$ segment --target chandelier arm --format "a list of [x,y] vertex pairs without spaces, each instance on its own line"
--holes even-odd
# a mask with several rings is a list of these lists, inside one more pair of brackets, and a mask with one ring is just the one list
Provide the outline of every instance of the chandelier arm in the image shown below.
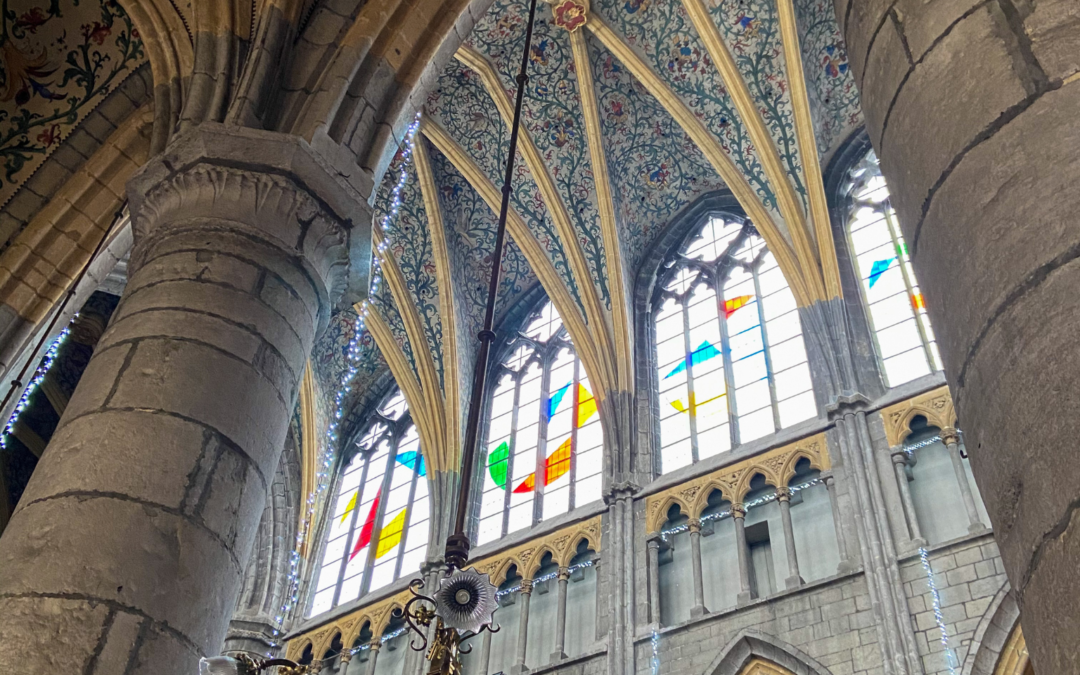
[[501,264],[504,248],[513,174],[521,119],[522,105],[528,79],[527,71],[532,39],[537,0],[531,0],[520,69],[516,79],[517,89],[501,203],[483,329],[479,334],[480,348],[475,368],[463,447],[460,486],[453,534],[446,541],[445,558],[451,572],[454,568],[461,569],[468,561],[470,543],[465,532],[469,508],[469,493],[474,471],[475,457],[477,450],[481,405],[485,391],[491,344],[495,337],[493,330],[494,314],[498,288],[501,280]]

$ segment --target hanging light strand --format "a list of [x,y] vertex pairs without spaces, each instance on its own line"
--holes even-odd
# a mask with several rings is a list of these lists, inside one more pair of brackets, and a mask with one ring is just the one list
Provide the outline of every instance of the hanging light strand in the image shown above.
[[8,437],[13,435],[15,425],[18,419],[29,403],[30,398],[43,381],[54,363],[59,350],[70,333],[70,327],[79,314],[75,314],[70,324],[62,330],[48,347],[38,367],[15,407],[0,437],[0,447],[6,449],[8,445]]
[[[300,599],[302,551],[312,532],[320,497],[329,486],[339,440],[338,432],[347,399],[358,371],[366,318],[370,306],[366,299],[358,309],[356,325],[345,350],[346,364],[334,396],[334,407],[328,426],[322,455],[317,462],[316,488],[308,497],[290,558],[286,582],[287,593],[274,622],[272,649],[281,648],[280,639],[285,623]],[[381,255],[385,255],[402,202],[402,194],[408,179],[408,171],[415,145],[415,139],[420,123],[420,115],[418,112],[409,127],[400,150],[401,158],[397,180],[391,191],[389,206],[380,223],[384,236],[372,261],[372,276],[369,288],[369,297],[377,293],[382,281]]]
[[940,639],[950,675],[956,675],[957,658],[949,642],[949,636],[942,612],[940,598],[926,548],[922,546],[919,551],[920,560],[928,581],[935,621],[940,633]]

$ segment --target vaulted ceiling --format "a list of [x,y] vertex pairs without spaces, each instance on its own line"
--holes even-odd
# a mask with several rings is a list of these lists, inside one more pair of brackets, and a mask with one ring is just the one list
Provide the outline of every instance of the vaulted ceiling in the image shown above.
[[[732,192],[773,248],[801,305],[836,296],[839,288],[820,170],[838,146],[861,122],[861,111],[830,1],[821,0],[600,0],[589,6],[582,0],[540,4],[531,53],[509,226],[510,241],[503,259],[497,314],[502,317],[525,292],[540,282],[564,319],[600,396],[632,389],[631,300],[633,281],[644,254],[673,217],[702,195],[725,187]],[[427,445],[441,445],[445,467],[454,465],[491,267],[499,199],[528,5],[524,0],[496,0],[440,75],[425,104],[413,156],[398,153],[376,196],[376,223],[392,209],[390,197],[404,170],[400,207],[376,233],[383,280],[371,295],[346,422],[345,435],[371,403],[372,388],[389,370],[433,429]],[[333,391],[347,366],[344,351],[357,324],[355,312],[337,316],[316,350],[317,375],[325,390]]]

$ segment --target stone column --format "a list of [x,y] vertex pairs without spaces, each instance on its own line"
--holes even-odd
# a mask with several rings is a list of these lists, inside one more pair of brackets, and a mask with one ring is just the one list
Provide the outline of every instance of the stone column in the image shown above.
[[703,576],[701,554],[701,527],[700,522],[697,518],[689,520],[689,535],[691,547],[692,567],[694,594],[694,604],[691,610],[691,618],[703,617],[706,611],[704,603]]
[[1080,351],[1075,347],[1080,325],[1080,192],[1075,189],[1080,173],[1080,85],[1077,37],[1080,31],[1075,2],[1067,0],[959,2],[944,14],[918,2],[893,13],[890,3],[835,0],[856,81],[860,87],[867,130],[877,151],[928,307],[960,418],[964,421],[973,472],[991,518],[1007,574],[1021,605],[1027,644],[1036,673],[1080,672],[1079,581],[1074,571],[1080,566],[1080,464],[1075,459],[1080,417],[1077,398],[1065,393],[1080,390]]
[[127,289],[0,544],[0,643],[20,648],[0,651],[0,669],[9,672],[69,672],[186,675],[197,672],[199,656],[218,654],[237,599],[246,562],[284,442],[306,359],[348,272],[350,239],[360,235],[347,224],[371,217],[365,201],[300,138],[214,125],[194,128],[141,170],[128,186],[136,240]]
[[907,472],[908,458],[906,453],[902,450],[896,450],[892,452],[891,457],[900,494],[903,513],[913,548],[926,547],[926,541],[922,536],[911,494]]
[[479,656],[479,675],[487,675],[489,668],[492,634],[489,630],[485,630],[483,635],[481,649]]
[[661,621],[660,595],[659,588],[659,554],[661,539],[659,533],[655,533],[647,540],[649,597],[650,613],[650,621],[655,626],[659,626]]
[[551,657],[551,662],[556,663],[566,657],[565,651],[566,609],[568,585],[570,575],[569,568],[561,566],[558,570],[558,589],[556,635],[556,645]]
[[375,675],[377,660],[382,644],[379,637],[374,637],[369,646],[369,653],[365,675]]
[[339,661],[338,672],[342,675],[347,675],[349,666],[352,657],[351,646],[345,645],[339,656]]
[[511,671],[515,675],[529,672],[525,663],[527,646],[530,598],[533,587],[531,580],[526,579],[521,581],[521,590],[519,596],[520,609],[519,628],[517,639],[517,650],[516,661]]
[[788,565],[788,576],[785,581],[785,587],[789,589],[797,588],[804,583],[799,571],[798,563],[790,511],[791,490],[785,486],[775,489],[780,510]]
[[830,416],[835,422],[840,453],[853,486],[857,501],[855,512],[860,547],[885,675],[921,675],[923,669],[896,559],[896,553],[887,519],[887,513],[873,447],[865,417],[866,398],[859,394],[839,398],[827,408]]
[[980,520],[973,493],[963,463],[959,448],[959,436],[957,430],[951,426],[941,429],[940,437],[948,450],[961,495],[969,521],[969,533],[974,534],[981,534],[987,530],[986,526]]
[[836,492],[835,477],[832,472],[822,477],[826,487],[832,513],[835,535],[840,557],[840,562],[838,565],[837,573],[846,573],[852,568],[847,549],[847,541],[845,535],[840,513],[838,499]]
[[733,503],[730,508],[735,527],[740,581],[740,592],[737,597],[737,605],[744,605],[754,598],[750,584],[749,571],[750,562],[745,530],[745,517],[746,511],[742,503]]

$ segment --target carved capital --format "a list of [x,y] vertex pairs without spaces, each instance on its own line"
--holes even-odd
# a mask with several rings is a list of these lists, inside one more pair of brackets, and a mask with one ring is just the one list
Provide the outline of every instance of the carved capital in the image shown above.
[[785,486],[776,488],[776,497],[779,502],[790,502],[791,496],[791,489]]
[[350,649],[344,649],[340,655],[340,660],[341,664],[346,666],[350,662],[352,657],[352,653]]
[[894,464],[901,465],[905,465],[909,463],[909,458],[906,452],[902,450],[894,450],[891,455],[891,458]]
[[695,518],[696,519],[690,519],[688,523],[689,530],[691,534],[696,533],[700,533],[701,529],[701,525],[700,520]]
[[746,510],[742,502],[737,502],[731,504],[730,511],[733,518],[744,518],[746,514]]
[[366,200],[371,187],[363,185],[356,167],[336,167],[301,138],[287,134],[207,123],[192,128],[177,136],[165,151],[150,161],[132,177],[127,186],[135,243],[131,264],[134,271],[153,250],[153,233],[201,229],[238,231],[255,241],[268,244],[300,258],[331,301],[351,304],[365,298],[370,275],[372,210]]
[[558,570],[558,581],[567,581],[570,577],[570,571],[568,567],[560,567]]
[[941,428],[940,435],[942,442],[947,446],[957,444],[959,443],[959,435],[958,431],[955,427],[948,426]]
[[520,592],[523,594],[531,594],[533,587],[533,580],[522,580],[520,587]]

